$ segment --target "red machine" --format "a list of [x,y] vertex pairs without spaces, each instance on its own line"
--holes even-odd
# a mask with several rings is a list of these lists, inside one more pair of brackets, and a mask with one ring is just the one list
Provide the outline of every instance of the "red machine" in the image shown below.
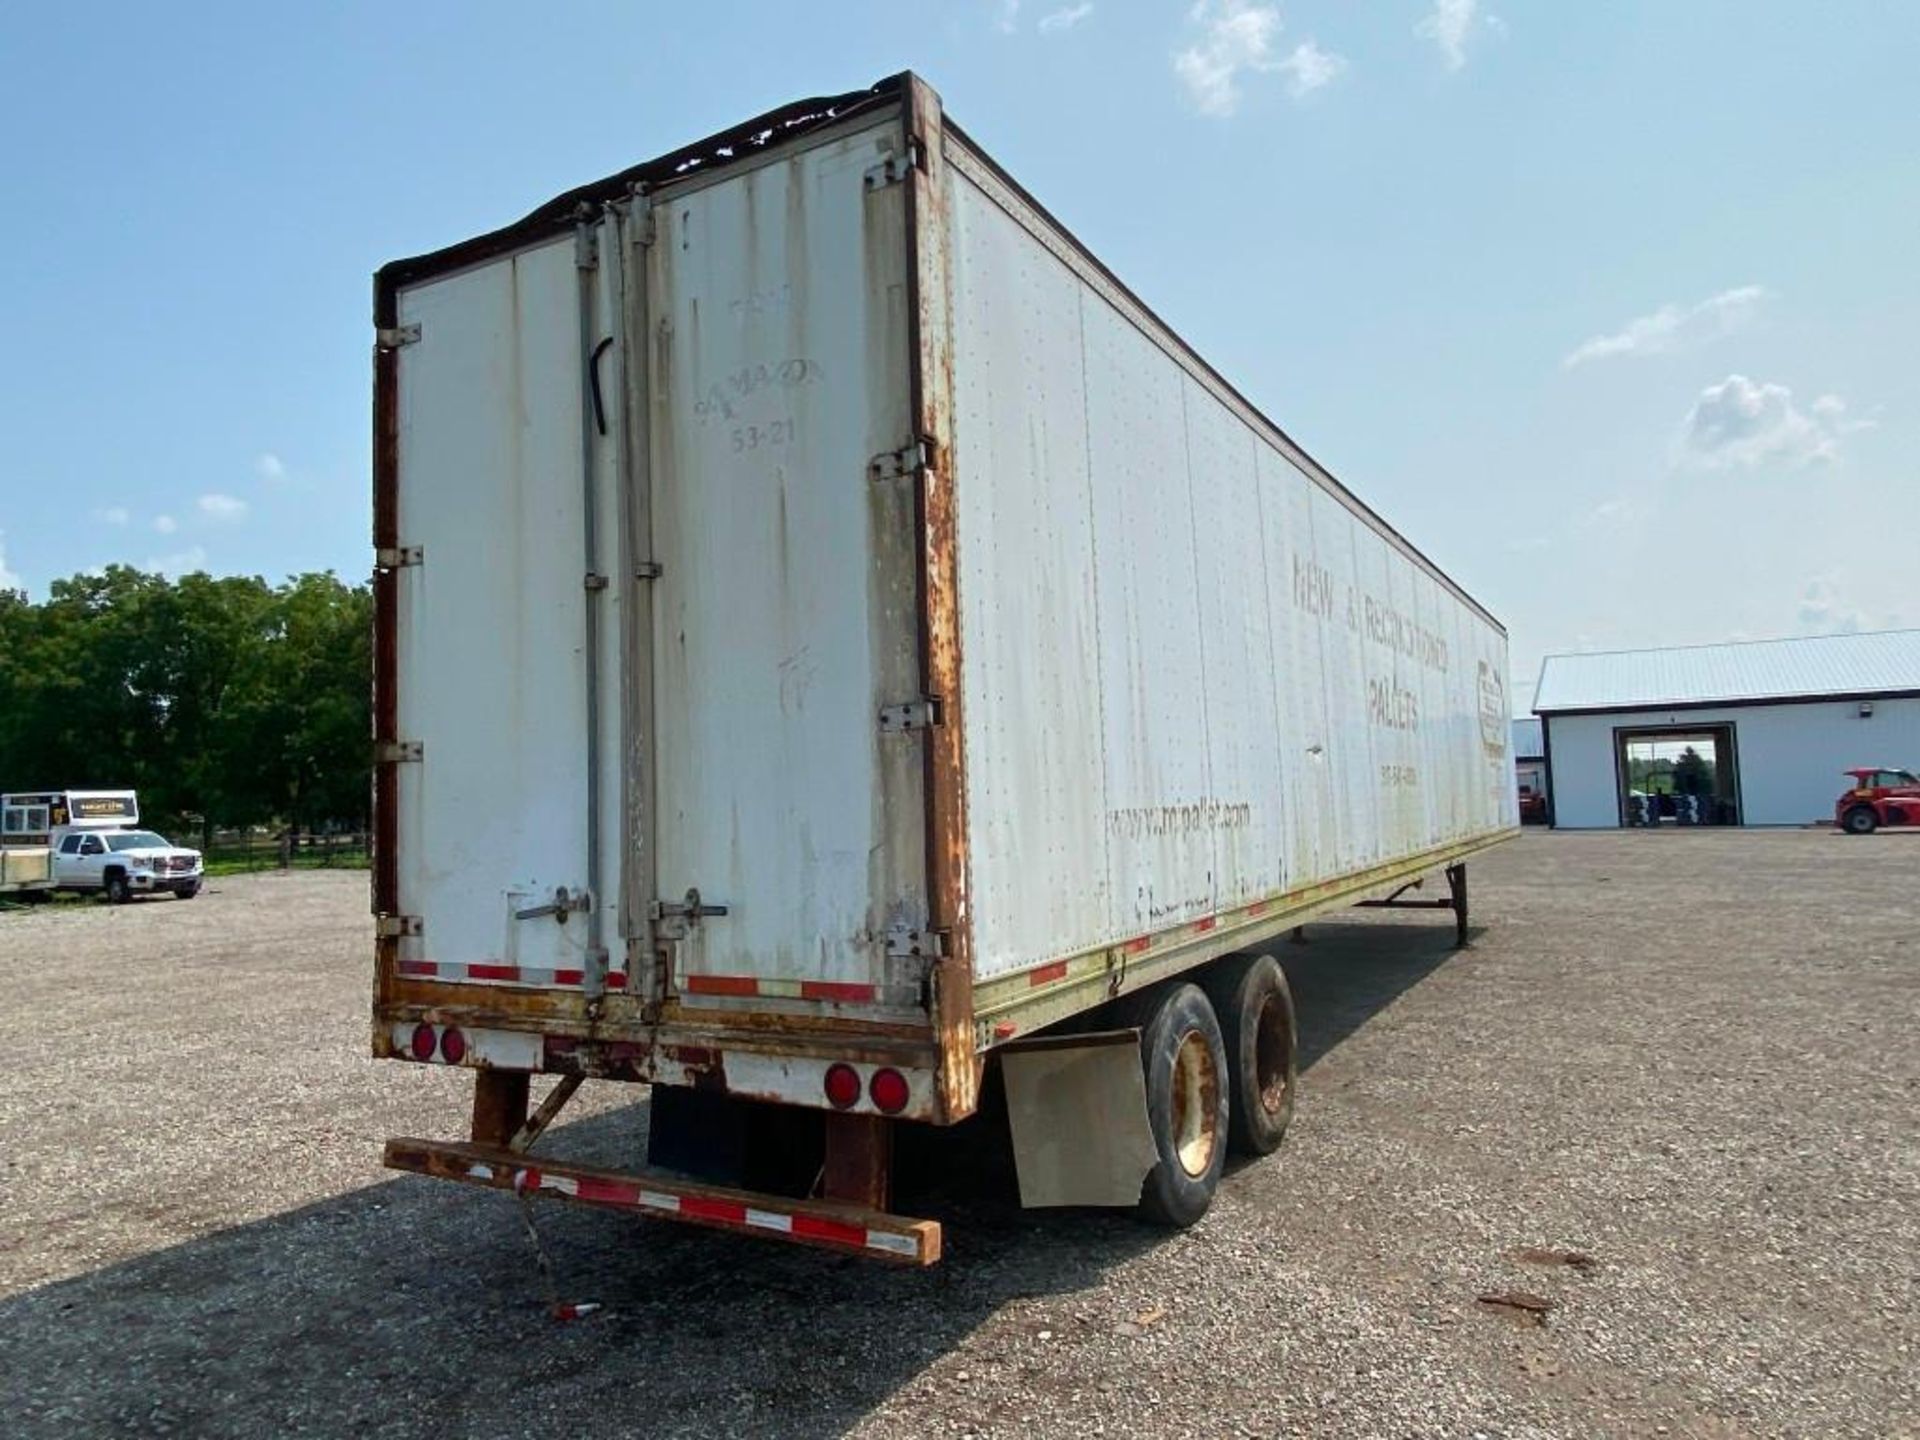
[[1835,813],[1836,826],[1850,834],[1869,834],[1881,826],[1920,825],[1920,779],[1909,770],[1882,768],[1858,768],[1845,771],[1856,783],[1836,800]]

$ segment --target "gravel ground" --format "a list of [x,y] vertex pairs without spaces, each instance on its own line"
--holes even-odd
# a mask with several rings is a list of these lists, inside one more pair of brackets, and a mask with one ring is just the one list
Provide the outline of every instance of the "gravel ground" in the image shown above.
[[[503,1197],[379,1170],[378,1143],[389,1134],[456,1134],[466,1098],[459,1076],[365,1059],[370,941],[363,876],[323,873],[220,879],[196,902],[58,906],[0,916],[0,1410],[7,1435],[1035,1435],[1920,1435],[1920,1119],[1918,836],[1698,832],[1528,836],[1475,866],[1476,944],[1454,955],[1446,917],[1371,917],[1314,927],[1310,945],[1281,948],[1301,1009],[1306,1068],[1298,1118],[1280,1154],[1233,1171],[1203,1224],[1174,1236],[1104,1213],[1022,1214],[969,1158],[967,1186],[917,1198],[948,1223],[946,1264],[921,1273],[591,1212],[537,1211],[561,1295],[605,1307],[571,1324],[555,1324],[517,1205]],[[553,1148],[615,1163],[638,1152],[647,1106],[585,1091]],[[1486,1305],[1476,1297],[1517,1290],[1551,1304],[1545,1313]]]

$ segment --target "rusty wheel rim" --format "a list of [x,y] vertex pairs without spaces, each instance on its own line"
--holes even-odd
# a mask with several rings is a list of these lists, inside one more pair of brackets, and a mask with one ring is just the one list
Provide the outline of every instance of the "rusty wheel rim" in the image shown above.
[[1286,1008],[1276,996],[1269,996],[1262,1006],[1258,1020],[1255,1041],[1256,1078],[1261,1106],[1270,1116],[1282,1112],[1287,1100],[1292,1041]]
[[1200,1177],[1209,1171],[1218,1145],[1220,1078],[1211,1047],[1200,1029],[1187,1031],[1174,1055],[1172,1094],[1172,1137],[1175,1154],[1183,1170],[1191,1177]]

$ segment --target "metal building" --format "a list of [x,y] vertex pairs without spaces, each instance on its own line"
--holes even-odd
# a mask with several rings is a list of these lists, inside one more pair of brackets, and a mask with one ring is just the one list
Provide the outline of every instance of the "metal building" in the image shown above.
[[1850,766],[1920,767],[1920,630],[1606,653],[1554,655],[1544,661],[1533,708],[1541,720],[1552,822],[1562,828],[1603,828],[1645,824],[1797,825],[1831,818]]

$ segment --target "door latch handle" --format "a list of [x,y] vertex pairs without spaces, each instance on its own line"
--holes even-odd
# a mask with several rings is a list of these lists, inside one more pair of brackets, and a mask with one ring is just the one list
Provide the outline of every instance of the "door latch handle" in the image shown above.
[[657,920],[673,918],[684,919],[690,924],[697,924],[702,917],[721,917],[728,914],[728,906],[705,904],[697,888],[689,888],[683,903],[655,902],[649,907],[650,918]]
[[568,914],[577,911],[588,911],[591,907],[591,900],[587,891],[570,892],[566,886],[560,886],[555,889],[552,900],[546,903],[514,910],[514,918],[522,920],[553,916],[557,922],[564,924]]

